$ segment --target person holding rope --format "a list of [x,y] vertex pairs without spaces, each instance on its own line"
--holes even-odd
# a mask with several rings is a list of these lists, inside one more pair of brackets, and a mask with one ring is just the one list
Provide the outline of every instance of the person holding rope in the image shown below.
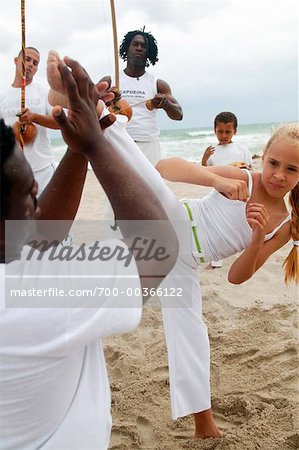
[[[126,68],[120,72],[120,90],[121,98],[129,103],[132,107],[132,118],[128,121],[127,128],[128,133],[136,143],[151,163],[155,166],[157,162],[161,159],[161,153],[159,139],[159,131],[156,114],[158,109],[164,110],[169,118],[173,120],[182,120],[183,116],[182,108],[178,102],[173,96],[170,86],[166,81],[157,78],[145,69],[151,64],[154,65],[158,62],[158,49],[156,40],[150,32],[146,32],[144,30],[136,30],[127,32],[124,37],[119,49],[120,56],[126,63]],[[107,81],[111,86],[111,76],[105,76],[101,81]]]
[[39,185],[39,196],[52,177],[55,170],[55,161],[49,138],[47,132],[47,128],[54,129],[59,129],[58,125],[53,118],[51,114],[51,107],[48,102],[48,89],[35,81],[34,78],[38,70],[40,59],[39,51],[33,47],[26,47],[25,52],[26,92],[26,107],[22,112],[20,106],[22,79],[22,51],[14,58],[15,70],[15,75],[14,80],[11,86],[0,94],[0,118],[4,118],[6,125],[13,125],[17,120],[17,114],[21,124],[25,126],[34,123],[36,127],[36,137],[32,142],[24,145],[24,155],[33,170],[34,176]]

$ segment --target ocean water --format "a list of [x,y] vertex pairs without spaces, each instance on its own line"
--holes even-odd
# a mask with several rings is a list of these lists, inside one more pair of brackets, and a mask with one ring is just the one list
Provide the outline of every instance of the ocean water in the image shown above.
[[[160,134],[160,141],[163,158],[176,157],[180,157],[192,161],[200,161],[205,150],[210,145],[217,145],[216,137],[212,128],[204,127],[206,128],[175,129],[173,130],[162,130]],[[252,155],[261,155],[264,147],[273,130],[278,124],[274,123],[239,125],[238,132],[234,137],[233,141],[247,146]],[[66,146],[62,138],[51,138],[51,142],[55,155],[56,160],[58,163],[66,150]]]

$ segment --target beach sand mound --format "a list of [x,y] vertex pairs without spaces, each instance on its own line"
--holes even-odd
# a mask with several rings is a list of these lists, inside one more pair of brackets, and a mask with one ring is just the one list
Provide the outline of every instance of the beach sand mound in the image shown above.
[[149,449],[178,449],[257,450],[285,450],[298,449],[299,437],[295,431],[297,427],[298,358],[296,337],[297,321],[296,307],[290,303],[278,304],[265,309],[259,302],[251,306],[239,307],[230,304],[221,292],[213,287],[204,297],[204,314],[209,331],[212,357],[211,377],[213,410],[218,424],[225,432],[224,439],[211,439],[200,441],[193,439],[193,421],[190,417],[173,421],[170,416],[170,407],[167,362],[167,358],[160,311],[156,305],[146,306],[141,324],[136,332],[129,335],[115,337],[107,341],[106,352],[112,389],[113,406],[112,411],[114,421],[110,450]]

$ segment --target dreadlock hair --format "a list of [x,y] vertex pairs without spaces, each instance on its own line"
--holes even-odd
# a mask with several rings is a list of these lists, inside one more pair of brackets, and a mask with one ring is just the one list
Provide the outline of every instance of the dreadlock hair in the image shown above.
[[143,29],[139,30],[130,31],[126,33],[121,43],[119,50],[119,54],[121,58],[125,61],[127,61],[128,54],[128,50],[132,40],[136,35],[140,35],[144,37],[146,45],[147,51],[146,67],[150,66],[150,62],[153,66],[158,61],[158,49],[156,40],[153,35],[149,32],[144,32],[145,26]]
[[12,186],[12,181],[6,176],[5,169],[5,164],[10,157],[12,156],[16,142],[14,134],[12,128],[5,125],[4,120],[0,118],[0,150],[1,170],[0,174],[1,184],[1,195],[0,216],[2,220],[5,216],[6,206],[6,200]]
[[[263,154],[265,154],[272,145],[279,140],[283,140],[296,146],[299,153],[299,125],[294,123],[295,124],[288,124],[279,126],[274,132],[267,143]],[[299,249],[297,245],[293,245],[289,254],[283,264],[285,276],[285,283],[288,284],[293,281],[297,284],[299,284]],[[289,194],[289,203],[291,207],[291,238],[296,244],[299,240],[299,181]]]
[[228,124],[226,123],[232,122],[235,129],[237,129],[238,123],[237,118],[234,113],[228,112],[222,112],[218,114],[217,115],[214,120],[214,129],[215,129],[218,123],[223,123]]

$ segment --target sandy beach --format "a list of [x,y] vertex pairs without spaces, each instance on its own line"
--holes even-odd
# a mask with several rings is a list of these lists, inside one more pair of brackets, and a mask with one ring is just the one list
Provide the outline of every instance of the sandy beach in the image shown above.
[[[157,299],[152,299],[145,307],[142,322],[134,333],[110,338],[105,341],[105,351],[112,393],[113,428],[110,449],[117,450],[149,449],[166,450],[192,449],[227,450],[296,450],[299,446],[298,423],[298,313],[297,309],[298,289],[294,286],[288,287],[284,285],[281,265],[290,248],[289,244],[273,255],[252,279],[240,286],[230,285],[227,280],[228,269],[235,257],[228,258],[221,269],[207,270],[203,264],[199,274],[201,280],[205,321],[209,330],[212,359],[211,371],[212,403],[217,423],[225,432],[224,439],[193,440],[193,419],[189,417],[175,421],[171,420],[167,357],[160,307]],[[89,171],[81,205],[77,219],[102,219],[103,193],[94,176],[93,171]],[[190,185],[169,183],[177,197],[202,197],[209,189]]]

